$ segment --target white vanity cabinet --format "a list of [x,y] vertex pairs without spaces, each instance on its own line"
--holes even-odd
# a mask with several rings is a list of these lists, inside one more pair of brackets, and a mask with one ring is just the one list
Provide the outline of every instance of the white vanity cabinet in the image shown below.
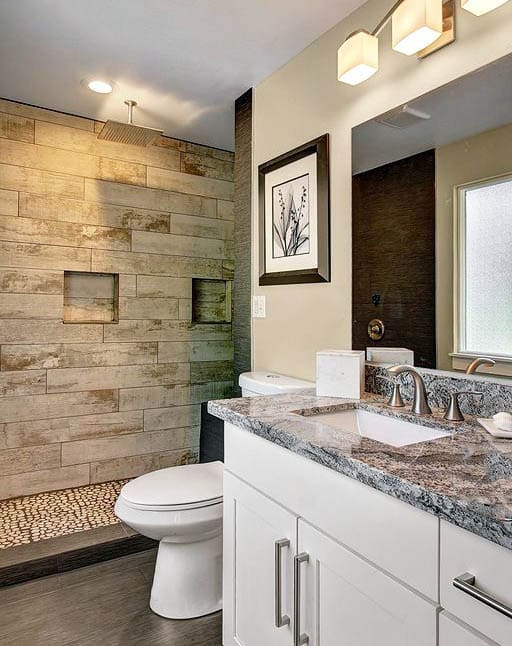
[[293,558],[296,553],[296,517],[282,507],[226,472],[224,481],[224,645],[242,646],[288,646],[292,645],[291,624],[293,597]]
[[[512,556],[511,551],[446,522],[442,521],[440,530],[440,584],[441,604],[447,611],[496,643],[505,646],[512,646]],[[460,579],[463,584],[458,587],[453,583]]]
[[491,642],[454,618],[449,616],[445,612],[441,612],[439,619],[439,646],[496,646],[496,642]]
[[[436,638],[436,607],[398,583],[364,560],[236,477],[226,472],[224,487],[224,559],[224,646],[294,646],[306,642],[312,646],[339,646],[341,640],[349,646],[375,646],[375,635],[379,635],[379,646],[434,646]],[[295,607],[294,591],[298,595]]]
[[451,617],[444,612],[439,615],[439,646],[497,646],[496,642],[490,641],[482,635],[477,633],[469,627],[458,621],[455,617]]
[[224,532],[224,646],[377,646],[512,646],[512,618],[453,585],[455,579],[465,572],[473,573],[476,586],[507,607],[512,606],[512,554],[507,550],[357,481],[248,432],[225,423]]
[[395,581],[367,562],[300,519],[298,523],[298,554],[303,555],[308,559],[297,565],[301,592],[301,612],[297,614],[300,624],[300,632],[308,636],[308,643],[312,646],[373,646],[377,643],[381,646],[430,646],[436,645],[436,613],[433,605]]
[[[224,482],[224,646],[297,646],[306,640],[312,646],[375,646],[375,636],[379,635],[379,646],[436,646],[437,604],[434,598],[430,601],[369,561],[368,554],[382,560],[390,570],[399,572],[411,560],[408,576],[428,593],[437,593],[437,555],[438,520],[406,505],[242,430],[229,426],[226,436],[226,468]],[[362,505],[358,515],[353,505]],[[418,567],[411,559],[416,552]]]

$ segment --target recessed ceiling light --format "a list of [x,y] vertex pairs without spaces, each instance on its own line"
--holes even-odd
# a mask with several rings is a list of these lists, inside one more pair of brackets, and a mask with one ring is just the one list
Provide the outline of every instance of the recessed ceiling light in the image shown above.
[[87,87],[92,91],[102,94],[107,94],[112,92],[113,88],[112,83],[102,80],[92,80],[87,83]]

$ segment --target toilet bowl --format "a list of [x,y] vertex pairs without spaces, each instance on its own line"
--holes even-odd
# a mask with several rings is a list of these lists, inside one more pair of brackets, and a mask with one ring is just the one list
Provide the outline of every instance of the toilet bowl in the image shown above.
[[[139,477],[124,485],[115,506],[115,513],[123,522],[143,535],[159,541],[159,546],[149,606],[157,614],[167,618],[182,619],[197,617],[222,609],[222,549],[223,489],[222,482],[223,466],[222,461],[202,464],[185,465],[158,470]],[[307,390],[315,387],[314,383],[269,372],[242,373],[239,380],[243,396],[255,396]]]
[[123,522],[143,535],[159,541],[159,546],[149,606],[157,614],[167,618],[180,619],[192,618],[212,613],[222,608],[222,488],[223,463],[219,462],[165,468],[143,475],[124,485],[115,506],[115,513]]

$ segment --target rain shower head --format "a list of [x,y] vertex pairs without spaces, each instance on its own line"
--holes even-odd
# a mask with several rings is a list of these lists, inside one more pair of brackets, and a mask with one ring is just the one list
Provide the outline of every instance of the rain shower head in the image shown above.
[[133,108],[138,104],[134,101],[128,100],[124,102],[128,107],[128,122],[126,123],[111,120],[107,120],[97,137],[97,139],[139,146],[147,146],[154,142],[157,137],[163,134],[162,130],[139,126],[133,124]]

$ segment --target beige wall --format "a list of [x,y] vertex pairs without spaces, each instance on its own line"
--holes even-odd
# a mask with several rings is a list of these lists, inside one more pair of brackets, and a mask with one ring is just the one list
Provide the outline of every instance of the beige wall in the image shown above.
[[310,379],[315,376],[315,351],[327,347],[350,348],[351,339],[351,128],[395,106],[420,95],[490,62],[512,51],[510,33],[512,21],[512,2],[480,19],[457,7],[457,42],[420,62],[394,52],[390,46],[390,30],[389,25],[380,37],[380,71],[371,80],[353,88],[336,81],[336,51],[346,36],[357,28],[373,28],[391,5],[387,2],[372,0],[324,35],[286,65],[256,87],[254,99],[253,258],[257,259],[257,165],[325,132],[331,134],[332,283],[326,284],[258,287],[256,260],[253,261],[253,293],[267,296],[267,319],[253,319],[253,361],[255,369],[270,369]]
[[[438,369],[463,368],[467,362],[456,358],[453,364],[449,353],[453,351],[453,273],[454,187],[462,184],[480,180],[512,172],[512,125],[493,130],[436,149],[436,253],[437,295],[436,299],[437,317],[437,343]],[[511,374],[510,365],[504,364],[494,371],[500,374]]]
[[[232,280],[233,268],[233,154],[165,138],[147,149],[96,140],[101,123],[0,100],[0,498],[135,476],[156,468],[197,459],[199,440],[200,402],[229,392],[232,376],[231,324],[191,324],[192,277]],[[63,275],[65,270],[120,273],[119,324],[63,324]]]

